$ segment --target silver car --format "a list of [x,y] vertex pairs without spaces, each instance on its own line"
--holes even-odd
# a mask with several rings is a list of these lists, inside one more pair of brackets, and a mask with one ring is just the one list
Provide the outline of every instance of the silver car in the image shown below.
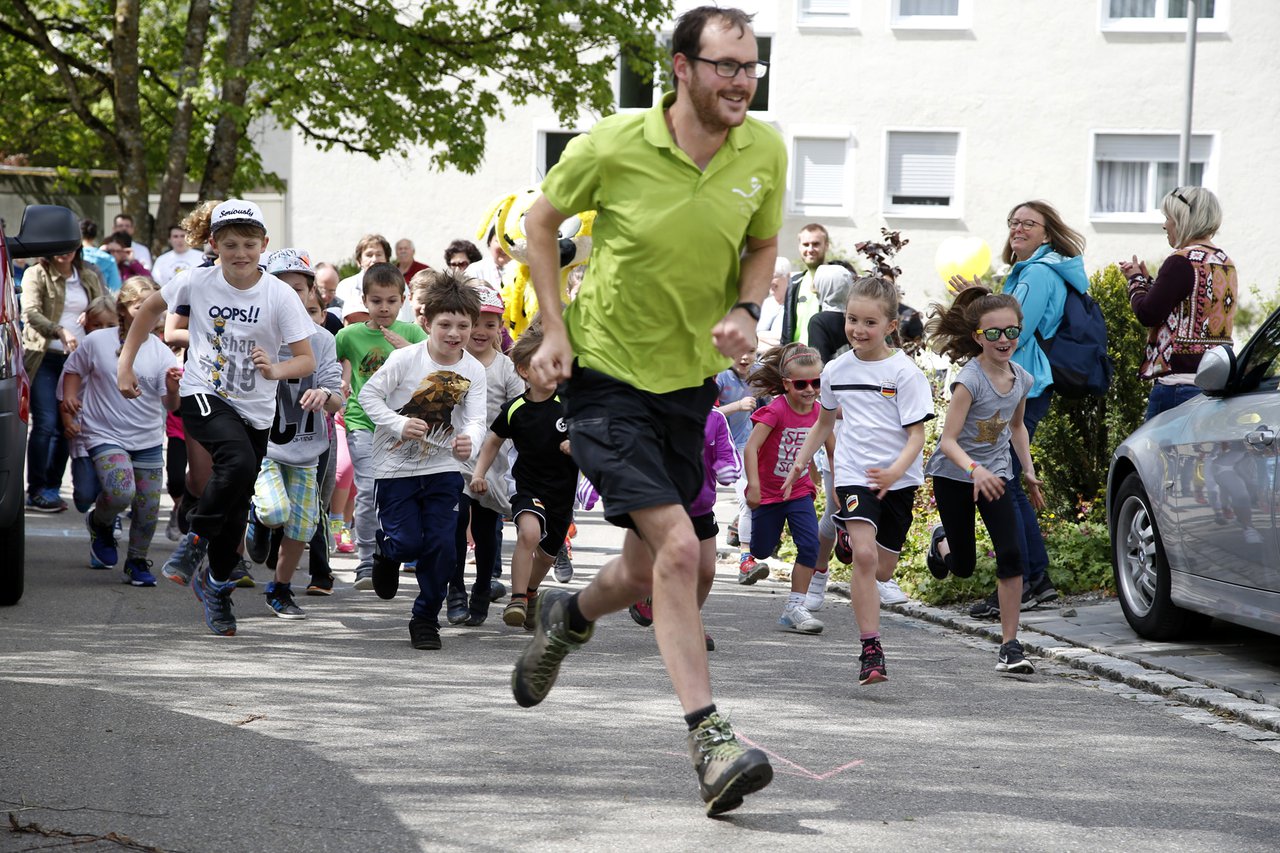
[[1204,394],[1158,416],[1135,430],[1113,453],[1107,484],[1107,509],[1117,594],[1128,622],[1140,636],[1157,640],[1173,639],[1192,632],[1214,617],[1280,635],[1280,524],[1277,519],[1280,488],[1277,476],[1280,420],[1280,312],[1274,313],[1237,355],[1230,347],[1217,347],[1204,355],[1195,381]]

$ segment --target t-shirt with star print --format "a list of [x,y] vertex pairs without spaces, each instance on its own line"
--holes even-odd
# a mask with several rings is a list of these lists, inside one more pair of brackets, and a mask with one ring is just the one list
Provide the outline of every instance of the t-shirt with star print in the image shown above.
[[[950,385],[953,392],[956,385],[963,385],[972,397],[972,402],[957,443],[973,460],[1001,478],[1008,479],[1012,474],[1010,423],[1018,407],[1033,386],[1031,374],[1013,361],[1008,364],[1014,376],[1014,384],[1009,392],[1002,394],[996,389],[976,357],[967,362]],[[926,467],[925,475],[964,481],[970,480],[969,474],[940,452],[934,451]]]

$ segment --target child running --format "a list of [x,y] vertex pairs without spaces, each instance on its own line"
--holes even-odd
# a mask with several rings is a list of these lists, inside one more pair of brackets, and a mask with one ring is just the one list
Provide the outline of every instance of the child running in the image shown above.
[[[847,531],[852,551],[851,605],[860,631],[861,645],[859,683],[865,685],[886,681],[888,677],[879,631],[880,599],[876,581],[891,578],[912,520],[914,493],[923,482],[924,423],[934,416],[931,389],[923,373],[907,355],[887,342],[898,326],[898,293],[894,283],[868,276],[853,283],[846,307],[845,331],[852,349],[828,363],[822,372],[821,414],[799,454],[783,488],[784,495],[804,479],[813,456],[835,429],[834,478],[838,504],[833,519]],[[843,418],[837,421],[836,410],[842,410]]]
[[[64,404],[65,400],[64,386],[67,373],[65,369],[59,378],[57,394],[64,431],[67,438],[73,485],[73,504],[78,512],[86,513],[93,507],[100,491],[100,486],[92,460],[81,436],[78,416],[69,412]],[[116,299],[110,295],[104,295],[94,299],[85,311],[83,327],[86,335],[103,328],[118,326]],[[89,567],[93,569],[108,569],[114,567],[101,564],[90,550]],[[119,524],[118,517],[114,523]]]
[[[415,573],[419,588],[408,627],[414,649],[441,649],[438,617],[455,565],[455,534],[463,484],[459,460],[469,460],[484,437],[486,382],[484,366],[464,349],[481,308],[477,292],[452,276],[429,269],[415,275],[415,296],[428,327],[428,340],[396,350],[365,384],[359,397],[364,412],[377,425],[371,449],[375,475],[378,529],[372,576],[373,589],[384,600],[396,596],[401,562],[416,562]],[[366,284],[379,265],[366,273]]]
[[[821,358],[817,351],[798,342],[767,350],[752,377],[752,385],[762,394],[774,395],[773,401],[752,413],[753,428],[744,453],[747,482],[746,502],[752,509],[751,555],[758,561],[767,558],[779,545],[785,523],[798,550],[791,577],[791,591],[777,624],[785,630],[806,634],[819,634],[825,627],[804,605],[819,552],[818,523],[815,508],[816,487],[807,472],[794,480],[787,479],[798,454],[819,416],[816,404],[820,391]],[[738,577],[740,583],[752,584],[768,574],[768,569],[759,563],[750,575]],[[784,495],[784,482],[795,487]]]
[[130,277],[119,291],[116,304],[119,327],[104,327],[87,335],[67,360],[63,376],[63,415],[75,420],[70,428],[91,457],[99,489],[94,507],[86,513],[92,561],[102,568],[115,567],[119,558],[114,526],[118,515],[132,508],[127,553],[123,569],[123,582],[140,587],[153,587],[156,582],[147,556],[156,528],[162,487],[165,413],[179,407],[178,383],[181,374],[173,354],[157,336],[146,333],[134,364],[140,396],[126,400],[116,385],[116,366],[121,346],[145,300],[158,290],[148,277]]
[[1030,440],[1022,418],[1027,395],[1035,381],[1027,371],[1011,360],[1023,328],[1020,302],[1010,294],[994,294],[982,287],[963,289],[949,309],[934,304],[928,329],[935,350],[963,366],[951,385],[952,397],[936,453],[932,455],[924,472],[933,479],[934,496],[942,523],[933,529],[926,564],[939,580],[950,573],[963,578],[971,577],[975,567],[974,509],[976,505],[995,549],[1002,641],[995,670],[1002,673],[1029,674],[1035,671],[1017,638],[1025,560],[1017,534],[1018,516],[1006,481],[1015,476],[1010,449],[1020,460],[1029,500],[1036,510],[1045,504],[1029,450]]
[[[326,414],[338,411],[345,402],[341,395],[341,370],[337,362],[334,336],[312,320],[309,339],[318,366],[313,374],[277,384],[276,413],[255,489],[245,549],[256,562],[268,562],[274,530],[282,533],[274,568],[274,578],[266,587],[266,604],[278,617],[296,620],[307,616],[293,599],[291,582],[305,548],[318,532],[322,515],[319,501],[318,464],[329,448]],[[283,281],[299,296],[310,317],[312,310],[321,308],[313,286],[314,272],[307,252],[289,248],[270,254],[266,271]],[[327,553],[327,543],[321,538],[318,546]]]
[[[189,582],[204,608],[205,623],[215,635],[234,636],[237,625],[230,597],[236,585],[231,576],[236,567],[256,478],[266,451],[268,433],[275,410],[276,382],[310,375],[317,367],[308,338],[314,324],[289,286],[259,269],[258,262],[268,242],[263,214],[255,203],[235,198],[218,204],[212,212],[210,241],[222,260],[219,266],[190,270],[148,297],[138,309],[118,360],[117,385],[126,398],[137,398],[142,392],[135,374],[135,362],[152,329],[170,304],[189,306],[190,332],[188,363],[180,381],[181,407],[185,431],[208,451],[213,461],[212,472],[191,515],[191,528],[162,570],[166,577],[185,586]],[[284,343],[292,356],[284,361],[275,361]]]
[[541,327],[536,322],[523,333],[511,350],[510,358],[529,388],[524,394],[506,402],[492,422],[470,483],[472,491],[481,496],[489,489],[485,477],[505,438],[513,441],[517,454],[513,469],[516,486],[511,505],[518,536],[511,564],[511,599],[503,610],[503,622],[532,631],[536,614],[530,603],[536,600],[538,586],[551,567],[572,523],[578,469],[569,453],[569,443],[563,403],[556,393],[556,384],[529,370],[531,362],[542,342]]

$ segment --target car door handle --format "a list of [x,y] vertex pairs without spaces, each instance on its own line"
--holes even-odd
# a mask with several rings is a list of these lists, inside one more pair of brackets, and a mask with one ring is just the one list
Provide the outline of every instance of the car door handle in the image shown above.
[[1250,446],[1257,447],[1269,447],[1274,441],[1276,433],[1268,428],[1262,428],[1246,434],[1245,439]]

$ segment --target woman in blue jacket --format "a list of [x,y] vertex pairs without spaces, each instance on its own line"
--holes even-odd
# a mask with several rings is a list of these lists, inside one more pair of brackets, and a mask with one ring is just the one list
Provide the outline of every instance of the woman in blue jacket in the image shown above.
[[[1082,258],[1085,242],[1082,235],[1065,224],[1053,205],[1035,199],[1013,207],[1008,217],[1008,236],[1001,255],[1005,263],[1013,265],[1003,283],[1003,291],[1017,297],[1023,312],[1023,330],[1012,360],[1027,370],[1035,381],[1025,404],[1024,423],[1031,439],[1038,423],[1048,412],[1052,396],[1052,374],[1048,360],[1036,338],[1052,339],[1061,322],[1069,286],[1084,294],[1089,285]],[[1048,556],[1037,518],[1021,486],[1021,464],[1014,458],[1012,478],[1007,482],[1021,521],[1021,543],[1026,559],[1023,599],[1024,610],[1059,597],[1047,574]],[[972,616],[998,617],[998,602],[994,593],[971,609]],[[951,288],[957,291],[974,283],[955,276],[950,282]]]

